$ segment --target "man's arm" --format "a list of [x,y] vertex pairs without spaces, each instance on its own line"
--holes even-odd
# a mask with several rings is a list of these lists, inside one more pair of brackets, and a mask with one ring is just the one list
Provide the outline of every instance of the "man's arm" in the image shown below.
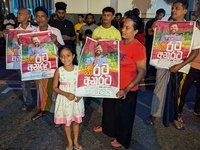
[[152,27],[147,29],[148,35],[154,35],[154,31]]
[[192,50],[192,51],[188,57],[187,59],[186,57],[186,60],[179,64],[177,64],[169,68],[170,72],[177,72],[178,71],[183,67],[194,60],[199,54],[200,49],[194,49],[196,50]]
[[147,26],[146,24],[147,28],[147,33],[148,35],[152,35],[153,37],[154,33],[154,28],[158,27],[157,26],[157,21],[156,21],[152,24],[151,22],[147,22]]
[[62,36],[63,40],[73,41],[77,38],[76,37],[75,35],[71,37],[66,35],[64,35]]

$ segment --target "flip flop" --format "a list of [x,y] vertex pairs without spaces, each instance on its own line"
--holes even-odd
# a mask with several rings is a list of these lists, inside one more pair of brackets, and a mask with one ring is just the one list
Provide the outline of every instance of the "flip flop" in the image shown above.
[[76,148],[74,145],[74,150],[83,150],[83,149],[80,145],[79,148]]
[[62,126],[62,124],[54,124],[54,128],[58,128]]
[[66,148],[66,150],[73,150],[73,147],[69,148],[71,149]]
[[145,121],[146,124],[149,125],[154,125],[154,123],[155,119],[157,118],[150,115]]
[[185,130],[185,128],[182,124],[182,123],[175,120],[173,123],[174,127],[179,130]]
[[111,145],[114,147],[121,147],[121,144],[116,141],[112,141],[114,142],[111,142]]
[[40,111],[32,117],[31,120],[34,120],[32,121],[39,119],[41,117],[45,116],[46,114],[46,112],[44,111]]
[[101,126],[97,126],[95,127],[94,127],[93,131],[96,132],[102,132],[102,127]]
[[111,143],[115,143],[116,142],[116,138],[112,140]]

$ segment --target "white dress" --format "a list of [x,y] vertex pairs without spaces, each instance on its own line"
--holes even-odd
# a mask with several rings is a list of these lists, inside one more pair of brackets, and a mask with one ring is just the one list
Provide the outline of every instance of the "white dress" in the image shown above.
[[[65,96],[58,94],[56,100],[55,110],[54,115],[54,120],[55,124],[64,124],[69,127],[74,120],[77,123],[81,123],[82,121],[82,116],[83,118],[85,114],[84,110],[84,106],[83,97],[79,102],[75,102],[75,100],[69,101]],[[75,92],[76,82],[77,70],[78,68],[75,64],[74,66],[74,70],[69,72],[64,69],[64,67],[59,67],[59,83],[60,81],[59,89],[61,89],[63,91],[68,92],[74,94]]]

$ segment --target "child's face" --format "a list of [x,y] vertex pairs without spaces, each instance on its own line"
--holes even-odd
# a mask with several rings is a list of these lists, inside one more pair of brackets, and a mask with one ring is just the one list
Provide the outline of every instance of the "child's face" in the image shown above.
[[74,64],[72,63],[75,56],[73,53],[72,55],[72,53],[69,49],[65,48],[62,50],[61,49],[60,55],[60,59],[64,66],[70,66]]

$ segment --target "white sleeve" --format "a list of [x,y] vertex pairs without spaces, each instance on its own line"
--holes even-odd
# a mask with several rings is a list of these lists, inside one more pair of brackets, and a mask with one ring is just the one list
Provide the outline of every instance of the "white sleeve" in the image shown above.
[[63,42],[62,36],[60,30],[57,29],[55,33],[53,33],[57,36],[57,40],[61,45],[65,45],[64,40]]
[[199,43],[200,39],[199,41],[200,37],[200,30],[196,27],[194,28],[194,32],[193,41],[191,46],[191,50],[198,49],[200,48],[200,41]]

